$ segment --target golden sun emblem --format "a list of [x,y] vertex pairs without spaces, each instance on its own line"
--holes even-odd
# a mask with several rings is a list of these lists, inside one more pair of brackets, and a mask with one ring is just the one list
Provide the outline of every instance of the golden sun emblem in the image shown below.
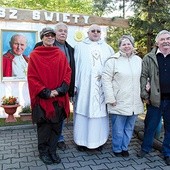
[[81,31],[76,31],[74,37],[75,40],[79,42],[83,40],[84,38],[84,33]]

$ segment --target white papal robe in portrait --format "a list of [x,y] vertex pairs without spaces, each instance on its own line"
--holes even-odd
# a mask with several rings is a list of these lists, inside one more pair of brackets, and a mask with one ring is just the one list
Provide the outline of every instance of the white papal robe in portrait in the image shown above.
[[106,105],[105,103],[103,90],[102,88],[101,77],[103,66],[105,62],[110,56],[114,54],[113,50],[105,41],[101,40],[97,42],[93,42],[87,38],[84,41],[79,43],[75,48],[75,52],[76,74],[75,82],[76,92],[75,98],[74,115],[74,140],[76,144],[81,146],[85,146],[91,149],[96,148],[102,145],[107,141],[109,134],[109,118],[108,114],[106,110]]

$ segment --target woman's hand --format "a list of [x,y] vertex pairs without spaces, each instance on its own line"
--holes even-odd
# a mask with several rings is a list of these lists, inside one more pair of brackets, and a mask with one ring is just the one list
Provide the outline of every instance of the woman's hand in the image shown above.
[[145,88],[147,92],[149,92],[151,87],[150,84],[150,82],[148,81]]
[[50,96],[52,98],[58,96],[58,94],[57,90],[52,90]]
[[117,102],[113,102],[115,103],[110,103],[113,107],[117,105]]

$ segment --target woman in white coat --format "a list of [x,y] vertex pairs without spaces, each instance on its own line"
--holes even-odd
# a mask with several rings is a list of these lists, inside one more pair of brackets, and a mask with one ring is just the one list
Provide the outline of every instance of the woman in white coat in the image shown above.
[[105,98],[105,102],[106,102],[109,114],[111,114],[112,134],[112,149],[115,156],[129,157],[128,146],[132,137],[133,132],[136,119],[138,114],[143,112],[143,105],[142,101],[140,97],[140,80],[142,60],[139,56],[135,55],[134,51],[134,37],[127,35],[123,35],[119,41],[119,52],[118,52],[106,61],[102,75],[102,81]]

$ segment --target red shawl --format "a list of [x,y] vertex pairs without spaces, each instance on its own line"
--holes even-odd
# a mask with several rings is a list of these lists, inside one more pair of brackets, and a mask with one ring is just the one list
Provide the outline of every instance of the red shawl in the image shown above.
[[30,57],[28,65],[28,84],[31,101],[31,103],[32,109],[36,104],[40,104],[41,107],[45,110],[46,116],[48,119],[52,118],[55,112],[54,110],[53,101],[57,101],[59,105],[60,106],[64,107],[65,111],[68,117],[70,111],[69,108],[69,98],[67,93],[65,96],[58,96],[54,98],[44,99],[38,97],[38,94],[45,88],[51,89],[52,90],[58,88],[56,87],[60,87],[63,82],[67,83],[68,85],[70,84],[71,70],[64,54],[59,48],[55,47],[48,47],[40,46],[33,50],[31,54],[30,53]]

